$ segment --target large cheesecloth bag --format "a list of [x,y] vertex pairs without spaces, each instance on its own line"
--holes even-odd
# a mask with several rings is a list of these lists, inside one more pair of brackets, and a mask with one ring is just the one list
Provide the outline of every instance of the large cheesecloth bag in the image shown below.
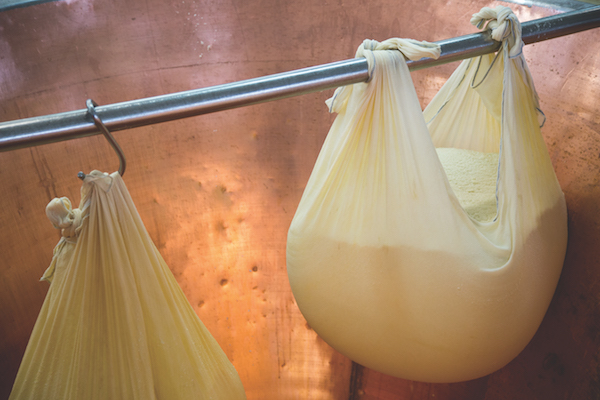
[[338,115],[325,141],[289,229],[287,247],[287,265],[290,284],[299,307],[311,327],[330,345],[359,364],[397,377],[428,382],[454,382],[481,377],[503,367],[525,347],[540,325],[555,289],[562,267],[567,242],[566,205],[541,135],[537,96],[521,50],[520,25],[510,9],[503,7],[475,14],[472,22],[480,27],[485,24],[503,45],[497,54],[463,61],[423,114],[404,58],[437,57],[435,45],[399,39],[378,42],[367,40],[358,48],[357,57],[366,57],[370,70],[370,81],[338,89],[328,104]]
[[55,249],[52,263],[42,278],[51,283],[31,336],[10,396],[11,400],[185,400],[193,399],[245,400],[244,390],[236,371],[222,350],[195,313],[147,232],[120,175],[93,171],[84,179],[80,207],[74,210],[67,198],[56,198],[49,203],[45,211],[55,227],[61,229],[62,237]]

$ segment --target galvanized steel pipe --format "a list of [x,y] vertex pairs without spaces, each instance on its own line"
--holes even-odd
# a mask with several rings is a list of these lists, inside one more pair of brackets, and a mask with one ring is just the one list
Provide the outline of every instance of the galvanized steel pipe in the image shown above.
[[[112,131],[122,130],[275,100],[366,81],[368,77],[367,63],[365,59],[352,59],[238,82],[96,107],[96,111],[106,126]],[[0,123],[0,151],[6,151],[94,135],[100,133],[86,109]],[[533,43],[595,28],[600,27],[600,6],[597,6],[522,23],[522,37],[525,44]],[[436,42],[441,46],[441,55],[438,60],[424,59],[408,63],[411,71],[496,52],[501,44],[492,40],[487,31]]]

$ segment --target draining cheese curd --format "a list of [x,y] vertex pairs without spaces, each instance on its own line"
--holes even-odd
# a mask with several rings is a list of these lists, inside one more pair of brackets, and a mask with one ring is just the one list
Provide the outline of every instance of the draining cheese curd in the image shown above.
[[488,222],[494,219],[497,211],[496,190],[498,171],[498,153],[486,153],[463,149],[449,148],[438,148],[437,153],[453,191],[461,205],[469,216],[478,222]]
[[[290,285],[299,308],[312,329],[336,350],[365,367],[402,378],[430,382],[454,382],[474,379],[496,371],[514,359],[530,341],[542,321],[558,282],[566,249],[567,231],[565,202],[539,129],[537,98],[524,59],[518,52],[511,58],[506,42],[497,55],[488,55],[463,62],[426,109],[422,111],[404,58],[431,57],[433,45],[395,38],[381,43],[366,40],[356,53],[368,60],[370,81],[338,89],[328,102],[329,110],[338,113],[321,150],[288,231],[287,266]],[[503,21],[492,24],[502,32],[511,32]],[[511,16],[501,7],[500,20]],[[519,28],[513,19],[510,26]]]

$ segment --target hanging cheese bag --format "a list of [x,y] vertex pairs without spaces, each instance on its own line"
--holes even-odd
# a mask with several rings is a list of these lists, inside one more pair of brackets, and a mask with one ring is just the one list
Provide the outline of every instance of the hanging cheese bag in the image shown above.
[[110,174],[93,171],[84,178],[80,207],[74,210],[66,197],[52,199],[45,211],[55,227],[61,229],[62,237],[55,249],[51,265],[42,278],[51,284],[37,319],[10,395],[9,400],[186,400],[191,399],[242,400],[246,398],[240,378],[228,358],[194,311],[146,230],[123,180],[117,172]]
[[356,57],[365,57],[369,63],[370,81],[338,89],[328,103],[330,110],[339,113],[325,141],[288,232],[287,253],[288,276],[297,304],[311,327],[332,347],[364,366],[401,378],[431,382],[456,382],[484,376],[506,365],[523,350],[539,327],[555,290],[565,256],[567,233],[565,201],[540,132],[538,99],[521,49],[520,24],[508,7],[485,8],[471,19],[480,29],[486,22],[495,40],[503,41],[498,53],[464,61],[422,113],[405,60],[439,56],[437,45],[394,38],[380,43],[368,40],[359,47]]

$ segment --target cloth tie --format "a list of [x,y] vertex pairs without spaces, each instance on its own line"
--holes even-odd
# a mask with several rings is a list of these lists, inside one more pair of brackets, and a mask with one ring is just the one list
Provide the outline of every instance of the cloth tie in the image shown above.
[[83,219],[81,209],[73,209],[70,200],[66,197],[62,197],[60,198],[55,198],[46,206],[46,213],[55,228],[61,229],[61,235],[68,240],[68,239],[75,240],[80,230],[81,224]]
[[[366,58],[368,65],[369,82],[371,80],[376,66],[375,58],[372,52],[381,51],[398,50],[406,58],[413,61],[419,60],[423,58],[431,58],[438,59],[441,53],[441,49],[438,44],[410,39],[395,38],[391,38],[381,42],[369,39],[364,40],[357,50],[355,56],[357,58]],[[342,112],[345,108],[348,98],[353,89],[353,84],[347,86],[339,87],[331,98],[325,102],[328,107],[330,112]]]
[[479,12],[472,15],[470,23],[480,29],[484,29],[484,26],[487,21],[486,29],[491,30],[491,36],[493,40],[506,43],[508,45],[509,55],[512,58],[521,54],[523,45],[521,34],[522,30],[521,25],[517,17],[510,8],[502,6],[498,6],[494,8],[484,7]]
[[82,227],[82,223],[84,219],[83,212],[79,209],[73,209],[70,200],[65,196],[60,198],[55,198],[46,206],[46,214],[55,228],[61,230],[62,237],[59,242],[55,247],[53,253],[53,258],[50,265],[39,280],[44,281],[52,282],[56,271],[56,267],[58,259],[67,243],[75,244]]

